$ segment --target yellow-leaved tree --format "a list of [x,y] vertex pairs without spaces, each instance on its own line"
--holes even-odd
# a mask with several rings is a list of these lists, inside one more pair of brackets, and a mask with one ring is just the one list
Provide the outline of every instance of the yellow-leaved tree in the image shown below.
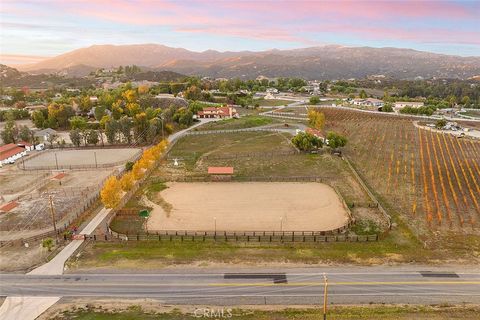
[[144,169],[139,162],[138,160],[133,166],[131,171],[135,180],[137,180],[141,179],[144,175]]
[[124,174],[120,180],[121,188],[123,191],[127,192],[131,190],[135,182],[135,180],[132,172],[126,172],[128,173]]
[[325,124],[325,114],[313,108],[308,109],[308,121],[310,126],[318,130],[322,130]]
[[121,186],[120,181],[114,176],[112,176],[107,179],[101,191],[101,198],[102,202],[106,208],[115,208],[119,204],[121,197]]

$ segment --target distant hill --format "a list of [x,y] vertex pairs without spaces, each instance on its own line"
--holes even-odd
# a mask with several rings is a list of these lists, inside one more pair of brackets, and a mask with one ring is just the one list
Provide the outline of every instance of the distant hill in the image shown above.
[[168,70],[184,74],[217,77],[237,77],[251,79],[261,75],[269,77],[300,77],[308,79],[336,79],[363,78],[367,76],[380,74],[397,79],[413,79],[417,77],[430,78],[457,78],[464,79],[480,75],[480,57],[464,57],[438,54],[407,49],[358,47],[329,46],[315,47],[291,50],[272,50],[260,52],[220,52],[212,50],[201,52],[195,52],[180,48],[174,48],[153,44],[143,45],[97,45],[72,51],[34,64],[18,66],[21,71],[36,72],[42,71],[75,73],[76,69],[91,69],[117,67],[121,65],[136,65],[155,70]]

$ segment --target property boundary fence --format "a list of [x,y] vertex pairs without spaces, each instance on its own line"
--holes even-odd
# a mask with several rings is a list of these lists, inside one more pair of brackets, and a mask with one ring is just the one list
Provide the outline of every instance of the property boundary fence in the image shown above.
[[283,132],[287,129],[283,128],[284,129],[276,128],[258,128],[252,127],[254,128],[229,129],[209,130],[189,131],[185,133],[185,136],[192,135],[198,135],[215,134],[228,133],[249,132]]
[[[123,165],[127,162],[133,162],[139,159],[142,154],[142,150],[138,150],[134,155],[127,159],[106,164],[96,164],[68,165],[64,165],[42,166],[30,166],[32,165],[25,166],[25,164],[32,159],[41,155],[45,153],[44,152],[35,154],[17,163],[17,167],[22,170],[26,171],[39,170],[37,171],[46,170],[50,171],[55,170],[67,170],[90,169],[100,169],[109,168],[117,166]],[[70,148],[67,150],[87,150],[89,149],[75,148]],[[44,151],[47,152],[55,152],[55,150],[52,149]],[[103,150],[110,148],[101,148]]]
[[[289,151],[281,151],[259,152],[232,153],[226,154],[214,155],[210,155],[202,156],[202,159],[207,160],[223,160],[230,159],[253,158],[269,158],[289,156],[298,155],[303,153],[296,150]],[[195,155],[189,156],[175,156],[170,154],[166,157],[168,161],[172,161],[179,158],[185,159],[186,158],[193,159]]]
[[370,189],[366,184],[360,175],[354,167],[347,157],[344,156],[343,158],[354,175],[357,180],[365,191],[369,196],[383,215],[387,222],[388,228],[390,230],[392,226],[391,217],[380,203],[376,197]]
[[[314,176],[234,176],[228,181],[235,182],[318,182],[320,183],[326,181],[326,177]],[[214,181],[211,176],[206,175],[196,176],[175,176],[164,176],[164,180],[175,182],[207,182]]]
[[[113,241],[117,240],[126,241],[161,241],[200,242],[212,241],[219,242],[252,242],[275,243],[310,243],[333,242],[371,242],[378,241],[378,235],[348,235],[331,232],[299,231],[300,232],[288,231],[281,232],[277,231],[226,232],[228,231],[219,232],[209,231],[164,231],[156,233],[132,234],[122,234],[111,231],[109,236],[91,236],[87,237],[88,240],[103,241]],[[346,226],[339,229],[346,230]]]

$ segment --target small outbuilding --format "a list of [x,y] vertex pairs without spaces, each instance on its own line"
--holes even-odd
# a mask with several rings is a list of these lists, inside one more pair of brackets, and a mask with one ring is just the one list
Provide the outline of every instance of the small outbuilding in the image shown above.
[[210,176],[212,181],[221,181],[230,180],[234,172],[234,171],[233,167],[208,167],[208,173]]

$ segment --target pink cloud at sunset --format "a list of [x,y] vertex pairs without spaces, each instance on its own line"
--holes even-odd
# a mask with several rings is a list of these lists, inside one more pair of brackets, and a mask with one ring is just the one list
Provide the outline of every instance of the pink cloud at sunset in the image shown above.
[[[152,42],[198,50],[212,49],[229,50],[232,42],[244,50],[259,50],[278,47],[283,48],[325,44],[360,45],[408,47],[427,50],[431,44],[444,44],[441,50],[456,53],[455,43],[470,53],[480,53],[480,21],[480,1],[361,1],[357,0],[331,1],[200,1],[132,0],[32,1],[28,2],[5,0],[1,13],[5,31],[2,35],[4,43],[11,43],[8,53],[18,53],[15,43],[23,38],[35,38],[33,34],[27,35],[21,25],[28,21],[43,38],[66,39],[70,46],[98,43],[129,43]],[[33,55],[42,55],[49,52],[56,53],[63,49],[42,44],[45,49],[29,52]],[[90,39],[90,35],[96,35],[95,39]]]

